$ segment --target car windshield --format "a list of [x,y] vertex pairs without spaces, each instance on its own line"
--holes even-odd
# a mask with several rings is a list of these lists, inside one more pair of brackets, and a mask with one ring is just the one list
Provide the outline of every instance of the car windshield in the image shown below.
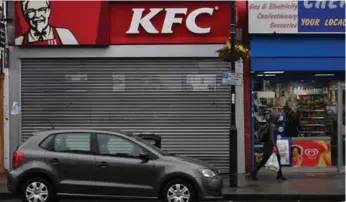
[[127,135],[132,138],[133,138],[139,142],[140,142],[151,148],[153,150],[161,155],[166,156],[172,156],[172,154],[170,154],[162,150],[149,142],[135,135],[129,134]]

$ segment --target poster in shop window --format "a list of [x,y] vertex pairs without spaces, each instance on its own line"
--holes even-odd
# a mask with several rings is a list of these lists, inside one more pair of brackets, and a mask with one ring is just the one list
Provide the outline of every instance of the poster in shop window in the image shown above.
[[292,152],[292,166],[297,167],[327,167],[331,166],[331,145],[330,140],[314,140],[292,139],[292,144],[291,148]]
[[282,165],[291,165],[291,161],[290,142],[289,138],[282,138],[277,140],[277,147],[280,154],[281,164]]
[[68,45],[72,46],[87,45],[109,45],[109,15],[101,15],[101,13],[108,13],[108,1],[71,1],[33,0],[23,0],[21,1],[15,1],[15,45],[20,46],[55,46]]

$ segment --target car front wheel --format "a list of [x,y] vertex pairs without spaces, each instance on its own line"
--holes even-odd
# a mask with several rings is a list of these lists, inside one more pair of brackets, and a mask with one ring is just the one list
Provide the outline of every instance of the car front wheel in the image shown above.
[[53,187],[50,182],[43,178],[36,177],[28,179],[22,186],[21,193],[22,201],[25,202],[53,202],[55,197],[55,193]]
[[162,196],[161,196],[164,202],[196,202],[196,195],[195,191],[193,187],[190,183],[183,180],[173,180],[167,184],[163,190]]

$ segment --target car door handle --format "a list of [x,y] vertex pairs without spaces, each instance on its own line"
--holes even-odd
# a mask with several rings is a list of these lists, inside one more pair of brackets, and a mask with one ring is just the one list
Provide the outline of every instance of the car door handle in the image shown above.
[[104,168],[108,167],[108,163],[104,162],[101,162],[99,165],[99,167]]
[[53,158],[48,161],[53,164],[57,164],[60,163],[60,160],[56,158]]

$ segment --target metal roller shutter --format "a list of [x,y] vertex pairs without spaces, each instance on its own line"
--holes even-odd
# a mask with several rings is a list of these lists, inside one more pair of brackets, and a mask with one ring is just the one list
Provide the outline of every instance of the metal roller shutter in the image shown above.
[[229,86],[221,85],[221,72],[227,71],[229,65],[216,59],[22,59],[21,64],[21,103],[22,107],[21,132],[22,142],[30,137],[34,131],[50,129],[49,120],[57,129],[78,128],[83,127],[87,128],[108,129],[113,128],[125,131],[135,132],[144,131],[151,132],[162,136],[162,148],[169,152],[197,158],[213,164],[223,171],[228,171],[228,138],[230,91]]

